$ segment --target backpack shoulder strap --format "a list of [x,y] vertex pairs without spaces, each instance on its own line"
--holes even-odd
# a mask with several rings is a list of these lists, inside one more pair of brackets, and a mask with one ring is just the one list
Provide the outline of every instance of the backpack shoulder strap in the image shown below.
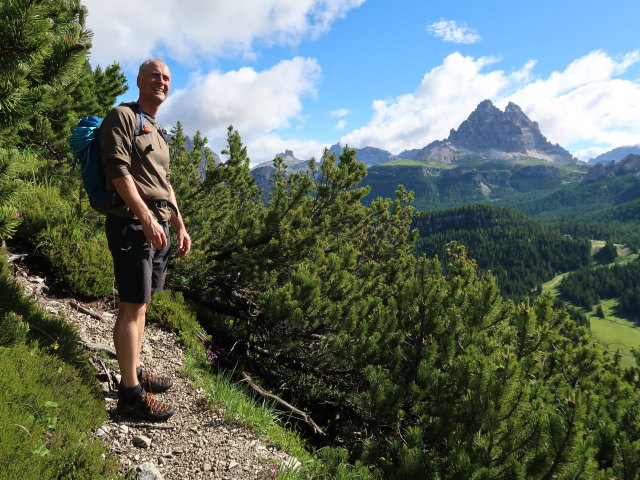
[[125,105],[132,109],[132,110],[136,116],[136,128],[134,134],[136,136],[138,136],[152,132],[146,125],[146,120],[141,108],[137,102],[125,102],[120,105]]

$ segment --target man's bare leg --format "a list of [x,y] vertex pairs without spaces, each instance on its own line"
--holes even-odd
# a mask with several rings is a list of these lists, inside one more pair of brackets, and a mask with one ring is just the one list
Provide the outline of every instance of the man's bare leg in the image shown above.
[[144,329],[147,303],[139,303],[120,302],[118,313],[114,329],[113,338],[121,374],[121,382],[124,387],[135,387],[138,383],[136,368],[139,364],[140,360],[140,348]]
[[141,318],[138,322],[138,342],[137,355],[135,361],[135,366],[136,368],[141,366],[141,356],[142,348],[144,333],[146,322],[146,311],[148,304],[145,304],[145,308]]
[[146,388],[139,382],[136,371],[140,358],[140,346],[144,328],[147,304],[121,302],[114,330],[114,342],[121,373],[121,382],[119,390],[118,412],[125,415],[129,415],[153,421],[164,421],[174,414],[173,408],[168,404],[154,399]]

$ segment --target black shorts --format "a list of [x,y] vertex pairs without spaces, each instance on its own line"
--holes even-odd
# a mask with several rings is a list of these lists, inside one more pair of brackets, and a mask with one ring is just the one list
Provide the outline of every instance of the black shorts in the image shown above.
[[164,284],[167,270],[170,242],[168,222],[161,222],[167,239],[167,247],[159,250],[150,247],[146,241],[141,224],[138,220],[128,219],[112,215],[107,215],[105,225],[107,240],[113,258],[115,277],[120,301],[134,303],[149,303],[151,299],[151,293],[162,291]]

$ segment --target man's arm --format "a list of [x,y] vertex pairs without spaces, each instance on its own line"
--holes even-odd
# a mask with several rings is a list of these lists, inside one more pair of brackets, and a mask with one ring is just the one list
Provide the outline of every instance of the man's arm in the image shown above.
[[189,235],[186,230],[182,217],[179,211],[175,194],[172,187],[170,185],[170,196],[169,200],[176,209],[171,208],[171,215],[170,220],[176,231],[178,244],[179,257],[183,257],[187,255],[191,248],[191,240]]
[[167,247],[167,239],[163,229],[158,222],[153,214],[139,194],[133,178],[129,175],[112,179],[113,184],[121,198],[132,211],[141,223],[146,240],[149,245],[158,250]]

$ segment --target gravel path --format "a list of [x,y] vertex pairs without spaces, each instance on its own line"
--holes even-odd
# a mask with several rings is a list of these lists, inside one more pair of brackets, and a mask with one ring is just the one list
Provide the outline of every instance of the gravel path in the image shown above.
[[[118,396],[111,390],[104,374],[101,383],[106,408],[111,420],[93,432],[121,462],[121,472],[142,468],[149,470],[145,477],[141,472],[136,478],[176,479],[185,480],[207,479],[236,480],[273,479],[278,469],[277,465],[296,463],[296,460],[268,445],[250,431],[226,421],[221,410],[209,410],[202,389],[194,389],[189,380],[181,374],[184,353],[175,336],[156,325],[147,325],[143,345],[142,362],[152,373],[174,377],[174,386],[160,397],[173,405],[176,412],[167,422],[156,424],[137,421],[114,414]],[[53,313],[62,313],[79,330],[82,341],[97,344],[112,345],[112,332],[115,319],[115,304],[102,301],[90,303],[77,302],[74,298],[49,295],[46,278],[29,270],[22,255],[10,255],[14,275],[26,294],[34,299],[46,310]],[[102,357],[92,351],[93,362],[100,374]],[[108,367],[118,369],[115,360],[106,360]],[[95,316],[80,312],[78,306],[95,314]]]

